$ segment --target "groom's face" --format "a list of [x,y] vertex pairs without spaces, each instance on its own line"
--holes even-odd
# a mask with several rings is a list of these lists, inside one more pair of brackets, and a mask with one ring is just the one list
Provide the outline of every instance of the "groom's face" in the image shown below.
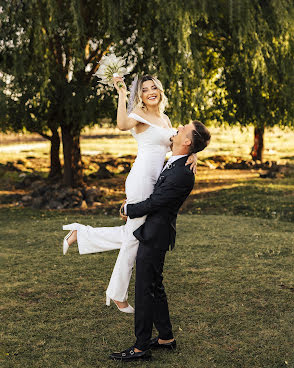
[[187,146],[188,148],[191,144],[192,132],[195,128],[193,124],[191,123],[184,126],[179,126],[177,135],[176,135],[171,138],[172,144],[173,147],[178,146],[178,147],[183,146]]

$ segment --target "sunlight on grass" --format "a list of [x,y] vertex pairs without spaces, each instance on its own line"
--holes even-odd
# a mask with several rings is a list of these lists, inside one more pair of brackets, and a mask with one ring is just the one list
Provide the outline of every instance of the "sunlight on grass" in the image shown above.
[[294,222],[294,203],[293,198],[294,182],[294,178],[288,180],[288,185],[283,185],[269,182],[269,183],[252,180],[243,183],[228,185],[223,185],[217,189],[203,191],[199,196],[197,190],[193,191],[189,203],[186,208],[190,209],[191,213],[206,214],[216,214],[239,215],[266,218],[276,220],[290,221]]
[[[122,132],[117,129],[109,128],[94,128],[85,130],[81,142],[81,148],[82,154],[86,154],[95,155],[101,153],[109,153],[116,156],[121,156],[131,154],[135,155],[137,151],[137,145],[134,139],[129,132]],[[207,149],[199,153],[199,159],[205,158],[214,155],[218,155],[241,156],[245,158],[250,158],[249,154],[253,143],[253,127],[246,128],[241,131],[238,127],[210,127],[212,135],[211,143]],[[283,130],[277,128],[265,131],[265,143],[264,160],[279,160],[288,156],[290,160],[294,155],[294,131],[289,129]],[[7,145],[2,144],[0,148],[1,157],[0,160],[3,163],[17,159],[22,159],[32,155],[38,157],[42,157],[49,153],[49,142],[45,142],[15,143]]]

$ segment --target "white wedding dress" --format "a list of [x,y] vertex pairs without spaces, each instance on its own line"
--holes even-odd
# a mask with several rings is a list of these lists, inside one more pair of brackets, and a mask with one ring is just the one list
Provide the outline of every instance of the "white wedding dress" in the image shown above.
[[[87,254],[120,249],[106,293],[107,297],[120,302],[127,300],[128,294],[128,288],[139,244],[138,240],[134,237],[133,232],[144,223],[146,216],[133,219],[128,218],[125,225],[114,227],[101,227],[95,228],[76,223],[64,226],[63,230],[77,230],[77,238],[79,254]],[[166,154],[170,149],[170,139],[177,131],[172,128],[163,128],[152,124],[136,114],[132,113],[128,116],[150,126],[144,132],[137,134],[133,128],[131,132],[138,144],[138,151],[136,159],[128,176],[125,183],[125,190],[127,199],[127,203],[136,203],[145,200],[152,194],[154,186],[159,176],[163,166]]]

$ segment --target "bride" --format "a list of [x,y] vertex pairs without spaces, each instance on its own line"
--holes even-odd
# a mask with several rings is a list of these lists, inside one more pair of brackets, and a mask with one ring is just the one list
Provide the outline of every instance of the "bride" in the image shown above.
[[[172,127],[168,116],[163,113],[167,102],[161,82],[153,76],[145,75],[138,80],[136,88],[133,112],[128,116],[126,106],[126,87],[121,77],[113,77],[114,85],[118,93],[117,127],[121,130],[129,130],[138,143],[138,154],[125,183],[126,201],[130,204],[145,200],[152,194],[154,186],[162,170],[166,154],[170,149],[170,138],[177,133]],[[128,219],[125,225],[114,227],[101,227],[95,228],[76,223],[63,226],[63,230],[70,230],[63,242],[63,251],[65,255],[70,245],[77,241],[80,255],[120,249],[112,274],[106,293],[106,304],[110,305],[111,298],[121,312],[133,313],[134,309],[128,303],[128,288],[139,243],[132,233],[145,222],[146,215],[140,218]],[[192,155],[187,159],[187,164],[191,164],[191,170],[196,171],[196,156]]]

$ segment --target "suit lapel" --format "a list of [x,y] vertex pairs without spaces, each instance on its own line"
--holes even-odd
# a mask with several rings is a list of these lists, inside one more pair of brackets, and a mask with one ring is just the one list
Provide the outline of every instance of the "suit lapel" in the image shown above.
[[166,177],[173,174],[174,172],[174,168],[182,166],[185,166],[186,161],[188,157],[189,156],[186,156],[179,159],[172,163],[170,168],[166,168],[160,175],[155,185],[155,187],[157,187],[161,185],[164,181]]
[[188,156],[184,156],[186,157],[183,157],[177,160],[172,163],[170,168],[166,168],[161,174],[162,175],[164,173],[168,172],[174,168],[175,167],[180,166],[184,166],[187,160]]
[[185,164],[188,158],[188,156],[184,156],[186,157],[183,157],[175,161],[172,165],[174,165],[174,167],[179,166],[185,166]]

